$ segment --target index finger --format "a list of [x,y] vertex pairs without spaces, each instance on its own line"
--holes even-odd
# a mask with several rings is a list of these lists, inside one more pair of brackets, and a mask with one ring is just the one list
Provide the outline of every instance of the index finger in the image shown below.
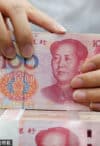
[[50,32],[60,34],[64,34],[66,31],[66,29],[55,21],[54,19],[47,15],[43,12],[36,8],[32,6],[31,5],[27,11],[27,14],[29,19],[32,23],[37,25],[49,31]]

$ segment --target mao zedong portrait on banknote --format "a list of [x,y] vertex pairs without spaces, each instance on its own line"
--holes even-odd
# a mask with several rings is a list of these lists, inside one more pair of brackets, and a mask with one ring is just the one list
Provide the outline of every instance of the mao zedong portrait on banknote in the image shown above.
[[52,86],[44,87],[42,90],[42,92],[43,96],[48,98],[57,103],[63,103],[66,101],[70,101],[74,100],[72,98],[73,89],[70,87],[70,83],[73,77],[78,74],[80,73],[80,66],[87,57],[88,56],[88,52],[87,47],[78,40],[72,39],[64,39],[66,40],[56,41],[52,44],[51,45],[50,50],[52,57],[51,62],[52,72],[54,77],[56,81],[57,82],[51,85]]
[[[79,146],[79,142],[77,136],[72,133],[67,128],[59,127],[52,127],[54,128],[50,128],[46,130],[42,130],[36,135],[35,139],[37,146]],[[73,138],[73,140],[70,139]]]

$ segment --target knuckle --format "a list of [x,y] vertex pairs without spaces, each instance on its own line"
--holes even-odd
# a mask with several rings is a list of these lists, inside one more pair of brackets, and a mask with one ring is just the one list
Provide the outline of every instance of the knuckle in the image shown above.
[[19,3],[15,3],[13,4],[9,7],[10,11],[12,11],[16,13],[19,13],[23,11],[24,7]]
[[23,44],[28,42],[32,42],[32,36],[31,32],[26,32],[21,35],[20,36],[19,38],[18,36],[18,42],[19,44]]
[[1,38],[0,36],[0,44],[4,46],[5,45],[10,45],[11,42],[9,37],[7,36],[4,37],[3,35]]

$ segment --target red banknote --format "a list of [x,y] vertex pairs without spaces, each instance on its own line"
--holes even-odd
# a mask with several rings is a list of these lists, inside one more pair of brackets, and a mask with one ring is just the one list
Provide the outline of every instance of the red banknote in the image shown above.
[[[8,146],[58,146],[99,146],[100,144],[100,115],[99,113],[91,112],[81,112],[51,111],[44,111],[20,110],[6,110],[3,112],[2,110],[2,113],[0,117],[0,142],[1,146],[4,144]],[[8,143],[9,145],[6,144]]]
[[89,110],[88,106],[80,104],[74,102],[73,98],[73,94],[74,90],[71,88],[70,83],[73,77],[77,75],[77,74],[81,74],[80,68],[84,61],[88,58],[100,52],[100,35],[92,34],[73,34],[67,33],[64,35],[57,35],[45,33],[35,33],[37,34],[33,34],[34,38],[34,53],[32,57],[30,59],[26,59],[25,62],[24,66],[25,70],[25,79],[28,80],[29,85],[27,89],[28,93],[24,93],[24,107],[27,109],[39,109],[60,110]]
[[[34,33],[33,36],[34,48],[34,53],[31,58],[25,59],[17,53],[15,60],[10,60],[4,59],[1,55],[0,62],[1,67],[0,72],[0,107],[19,107],[17,108],[23,107],[26,109],[37,109],[60,110],[89,110],[89,106],[80,104],[74,102],[73,98],[73,94],[74,90],[71,88],[70,83],[73,77],[74,77],[78,74],[81,74],[80,68],[84,61],[88,58],[100,52],[100,35],[94,34],[73,34],[67,33],[64,35],[58,35],[47,33]],[[16,48],[18,50],[17,45]]]

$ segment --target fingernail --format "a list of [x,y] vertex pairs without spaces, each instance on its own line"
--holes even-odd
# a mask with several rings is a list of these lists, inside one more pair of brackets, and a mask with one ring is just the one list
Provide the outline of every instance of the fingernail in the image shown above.
[[90,109],[94,111],[100,111],[100,103],[90,103]]
[[93,103],[91,102],[89,106],[90,106],[90,109],[94,108],[93,107]]
[[16,51],[13,45],[10,46],[10,47],[2,49],[3,55],[8,58],[14,58],[16,54]]
[[55,26],[55,28],[58,32],[65,33],[66,31],[66,29],[61,25],[57,23]]
[[73,99],[77,101],[80,101],[86,98],[86,93],[84,91],[80,90],[76,90],[73,94]]
[[31,44],[27,44],[21,47],[21,52],[22,56],[26,57],[27,58],[31,57],[33,53],[33,46]]
[[86,66],[86,70],[89,71],[96,69],[96,65],[93,63],[88,63]]
[[73,88],[77,88],[82,87],[83,83],[83,80],[81,78],[77,77],[73,79],[71,83],[71,85]]

